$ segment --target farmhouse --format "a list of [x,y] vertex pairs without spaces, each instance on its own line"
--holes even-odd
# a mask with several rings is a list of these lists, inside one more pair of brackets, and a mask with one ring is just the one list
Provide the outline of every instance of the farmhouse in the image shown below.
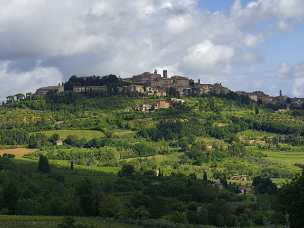
[[16,102],[15,101],[15,96],[8,96],[6,99],[6,101],[8,104]]
[[63,146],[63,143],[62,139],[57,139],[59,140],[55,140],[57,141],[55,142],[57,146]]
[[154,110],[165,109],[171,108],[172,107],[172,103],[168,100],[159,100],[161,101],[157,101],[154,105]]
[[20,94],[16,94],[15,96],[17,101],[20,101],[25,99],[26,98],[24,94],[18,93]]
[[149,104],[144,104],[142,105],[137,105],[135,108],[136,111],[143,112],[148,112],[153,111],[153,106]]
[[6,102],[9,104],[19,101],[26,100],[24,99],[29,98],[28,95],[25,95],[21,93],[19,93],[13,96],[10,96],[6,97]]

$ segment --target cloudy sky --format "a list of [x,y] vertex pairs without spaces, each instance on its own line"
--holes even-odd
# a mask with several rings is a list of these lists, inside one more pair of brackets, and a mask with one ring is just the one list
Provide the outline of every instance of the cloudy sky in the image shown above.
[[51,0],[0,0],[0,100],[13,93],[31,91],[42,86],[56,84],[67,79],[71,74],[93,74],[104,75],[113,73],[124,77],[146,71],[167,68],[170,74],[183,74],[195,79],[200,78],[202,82],[220,82],[235,90],[262,90],[275,95],[281,88],[288,96],[304,96],[304,0]]

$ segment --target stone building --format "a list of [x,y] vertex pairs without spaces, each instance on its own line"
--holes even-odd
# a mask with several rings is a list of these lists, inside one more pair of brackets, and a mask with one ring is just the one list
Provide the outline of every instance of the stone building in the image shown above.
[[144,86],[149,89],[147,89],[147,93],[150,94],[157,94],[163,96],[165,91],[167,95],[167,92],[171,89],[169,88],[174,88],[181,96],[187,94],[185,95],[190,94],[191,87],[190,85],[190,81],[187,77],[179,76],[173,76],[170,78],[168,78],[168,71],[166,70],[163,71],[163,75],[158,74],[156,70],[154,71],[156,72],[152,73],[146,72],[142,74],[134,76],[131,78],[125,79],[126,82],[130,82],[134,84],[139,84]]
[[212,90],[211,88],[213,94],[220,95],[227,95],[230,91],[228,88],[224,87],[223,87],[221,83],[215,83],[212,88]]
[[190,80],[188,78],[181,76],[174,76],[170,78],[174,81],[173,82],[172,86],[175,88],[185,88],[185,89],[190,87]]
[[228,88],[221,86],[223,85],[219,83],[211,84],[200,84],[200,80],[199,79],[199,83],[194,86],[195,93],[199,95],[215,94],[216,95],[225,95],[231,92]]
[[136,84],[131,84],[133,85],[129,85],[128,88],[128,92],[131,93],[142,94],[144,95],[146,91],[145,88],[145,86],[144,85]]
[[33,95],[31,92],[27,92],[29,93],[26,93],[26,99],[32,99]]
[[44,87],[37,89],[37,90],[35,94],[35,95],[40,96],[46,96],[47,94],[52,92],[53,93],[60,93],[64,92],[64,86],[59,84],[58,86],[52,86]]
[[196,87],[198,91],[199,96],[200,95],[209,94],[211,92],[212,88],[212,84],[198,84]]
[[273,97],[273,96],[268,95],[261,91],[248,92],[244,92],[240,91],[239,92],[235,92],[239,95],[246,96],[251,100],[258,103],[267,105],[268,104],[286,104],[287,102],[288,97],[284,96]]
[[73,86],[73,92],[76,93],[106,93],[107,91],[107,86]]
[[131,82],[136,84],[140,84],[148,86],[153,86],[150,84],[154,81],[159,80],[163,77],[159,74],[157,74],[157,72],[152,73],[148,72],[145,72],[145,73],[138,75],[136,75],[131,78]]

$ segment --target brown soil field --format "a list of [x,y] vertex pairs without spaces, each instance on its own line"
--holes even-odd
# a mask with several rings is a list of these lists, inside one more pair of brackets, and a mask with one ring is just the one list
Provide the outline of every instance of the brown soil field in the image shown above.
[[6,154],[10,154],[15,155],[16,158],[20,158],[24,156],[24,155],[28,155],[36,151],[32,149],[22,148],[16,148],[14,149],[0,149],[0,155]]

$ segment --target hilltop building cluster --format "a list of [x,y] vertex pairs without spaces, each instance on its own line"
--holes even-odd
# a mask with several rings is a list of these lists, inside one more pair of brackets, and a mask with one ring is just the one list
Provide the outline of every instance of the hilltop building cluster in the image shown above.
[[238,91],[234,92],[219,83],[211,84],[202,84],[200,80],[196,81],[184,76],[174,75],[169,78],[167,70],[163,70],[162,74],[159,74],[156,69],[153,73],[147,72],[127,78],[121,78],[114,75],[102,76],[72,76],[67,82],[53,86],[39,88],[34,94],[28,93],[26,95],[20,94],[7,97],[7,103],[11,103],[22,100],[46,95],[51,93],[56,94],[60,94],[66,92],[71,92],[77,94],[90,94],[113,95],[141,96],[170,97],[196,96],[207,95],[222,95],[235,94],[260,104],[269,105],[276,105],[288,107],[304,108],[304,99],[300,98],[291,98],[282,95],[282,90],[279,96],[270,96],[261,91],[249,92]]
[[237,95],[249,98],[250,100],[259,104],[268,105],[285,106],[288,110],[290,107],[295,108],[303,108],[304,103],[304,99],[302,98],[291,98],[282,94],[282,91],[280,91],[279,96],[271,96],[261,91],[249,92],[238,91],[234,93],[238,94]]
[[140,75],[136,75],[131,78],[123,79],[133,85],[130,90],[148,95],[165,96],[169,94],[175,94],[178,96],[189,96],[193,95],[214,94],[227,94],[232,91],[227,88],[223,87],[220,83],[214,84],[201,84],[199,79],[196,83],[193,80],[183,76],[175,75],[169,78],[168,75],[168,71],[164,70],[162,75],[158,73],[155,69],[154,73],[146,72]]
[[111,75],[103,77],[92,75],[94,76],[86,76],[82,77],[72,76],[68,82],[60,84],[56,86],[51,86],[39,88],[33,96],[45,96],[50,93],[61,93],[68,91],[75,93],[95,93],[108,94],[111,90],[115,90],[116,93],[123,94],[145,96],[165,97],[170,95],[180,97],[185,96],[209,94],[225,95],[231,92],[228,88],[224,87],[220,83],[212,84],[201,84],[200,79],[196,82],[193,80],[183,76],[175,75],[171,77],[168,77],[168,71],[164,70],[162,75],[155,70],[154,73],[147,72],[127,78],[118,78],[114,75]]
[[[72,91],[75,93],[109,93],[109,84],[112,89],[114,85],[117,93],[123,94],[145,96],[165,97],[170,95],[179,97],[192,95],[215,94],[227,94],[231,91],[220,84],[201,84],[199,79],[197,82],[186,77],[175,75],[171,77],[168,77],[168,71],[164,70],[162,75],[155,70],[154,73],[145,72],[139,75],[135,75],[129,78],[117,79],[112,78],[112,81],[108,81],[103,83],[99,83],[104,79],[97,76],[86,77],[82,77],[78,80],[75,78],[69,80],[68,85],[64,89]],[[57,87],[58,93],[62,88]],[[48,88],[53,90],[53,86]]]

